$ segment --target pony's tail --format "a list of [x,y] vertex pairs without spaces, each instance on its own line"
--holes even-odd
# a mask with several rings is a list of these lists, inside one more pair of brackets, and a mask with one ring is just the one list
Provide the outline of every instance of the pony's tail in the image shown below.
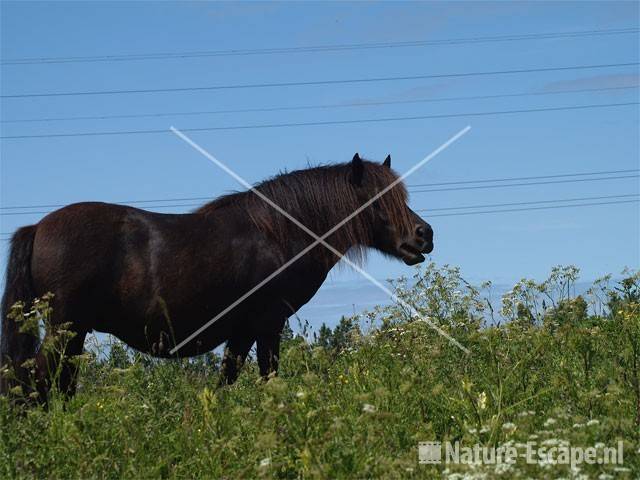
[[12,367],[18,384],[27,380],[25,369],[21,367],[22,363],[29,358],[34,357],[40,340],[31,334],[19,332],[19,326],[13,319],[7,318],[11,308],[16,302],[23,301],[28,310],[35,296],[31,275],[31,264],[32,252],[36,229],[35,225],[19,228],[12,237],[10,253],[7,270],[5,291],[2,299],[1,312],[0,361],[0,394],[5,394],[16,384],[10,377],[2,373],[4,367]]

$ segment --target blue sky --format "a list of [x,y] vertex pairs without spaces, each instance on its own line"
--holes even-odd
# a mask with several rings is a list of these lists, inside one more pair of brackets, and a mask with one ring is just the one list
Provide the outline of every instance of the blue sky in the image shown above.
[[[318,45],[387,42],[638,27],[638,2],[276,3],[100,2],[2,2],[2,59],[292,47]],[[639,167],[638,106],[613,108],[399,122],[204,132],[192,133],[194,139],[252,183],[282,170],[349,160],[355,152],[378,161],[391,153],[394,167],[402,173],[463,127],[471,124],[472,131],[408,180],[410,184],[628,169]],[[168,131],[168,126],[189,127],[323,121],[521,109],[638,101],[638,88],[555,95],[343,108],[129,119],[2,124],[2,135],[149,129],[167,129],[167,134],[6,140],[1,143],[0,202],[3,206],[69,203],[86,200],[114,201],[213,196],[238,188],[234,181]],[[215,57],[140,61],[14,65],[2,66],[1,94],[152,88],[322,80],[638,62],[638,34],[335,52]],[[469,279],[509,283],[524,276],[542,279],[554,264],[578,264],[585,279],[639,265],[640,216],[637,203],[578,208],[434,218],[422,213],[435,229],[434,262],[459,265]],[[603,69],[357,84],[171,93],[3,99],[1,119],[129,114],[425,99],[430,98],[638,86],[638,66]],[[613,181],[412,194],[411,207],[420,209],[639,193],[638,178]],[[404,264],[372,255],[366,268],[380,280],[412,272]],[[335,309],[334,289],[359,277],[343,269],[333,275],[318,299]],[[0,215],[1,233],[41,219],[42,215]],[[355,294],[353,303],[344,307],[346,314],[371,301],[369,294]],[[0,261],[4,271],[7,242],[2,242]],[[319,318],[310,307],[310,321]],[[161,210],[183,212],[186,207]]]

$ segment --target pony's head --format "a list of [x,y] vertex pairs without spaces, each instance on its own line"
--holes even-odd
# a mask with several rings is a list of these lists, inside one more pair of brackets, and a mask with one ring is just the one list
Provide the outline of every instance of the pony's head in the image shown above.
[[[364,161],[356,153],[351,162],[350,181],[361,203],[367,202],[381,192],[387,189],[385,193],[374,201],[363,213],[367,217],[372,227],[369,237],[369,246],[391,256],[402,260],[408,265],[415,265],[425,260],[424,254],[433,251],[433,231],[430,225],[407,206],[407,192],[402,182],[398,182],[398,175],[391,170],[391,159],[388,155],[382,164]],[[392,188],[388,187],[393,184]]]

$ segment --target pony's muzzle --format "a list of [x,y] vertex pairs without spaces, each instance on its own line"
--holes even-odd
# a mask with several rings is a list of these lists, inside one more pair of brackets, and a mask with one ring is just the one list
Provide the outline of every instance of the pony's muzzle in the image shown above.
[[408,265],[414,265],[422,262],[426,259],[422,254],[427,254],[432,252],[434,247],[433,242],[433,231],[430,225],[425,222],[421,222],[415,225],[415,226],[412,238],[408,239],[399,246],[399,252],[404,262]]
[[419,249],[421,253],[431,253],[434,247],[433,242],[433,230],[431,226],[425,222],[424,223],[418,224],[415,229],[415,233],[417,240],[423,244]]

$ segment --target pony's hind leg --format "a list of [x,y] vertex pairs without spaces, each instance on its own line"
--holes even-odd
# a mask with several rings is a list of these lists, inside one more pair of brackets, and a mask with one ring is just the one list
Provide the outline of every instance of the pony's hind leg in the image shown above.
[[75,357],[83,352],[84,341],[87,331],[74,329],[72,325],[69,329],[61,329],[54,326],[49,326],[36,357],[36,385],[40,401],[46,404],[51,386],[55,384],[61,393],[67,397],[73,396],[76,390],[78,369]]
[[250,350],[255,340],[253,336],[246,334],[242,335],[235,335],[230,338],[226,345],[221,367],[219,383],[219,386],[229,385],[235,382]]

